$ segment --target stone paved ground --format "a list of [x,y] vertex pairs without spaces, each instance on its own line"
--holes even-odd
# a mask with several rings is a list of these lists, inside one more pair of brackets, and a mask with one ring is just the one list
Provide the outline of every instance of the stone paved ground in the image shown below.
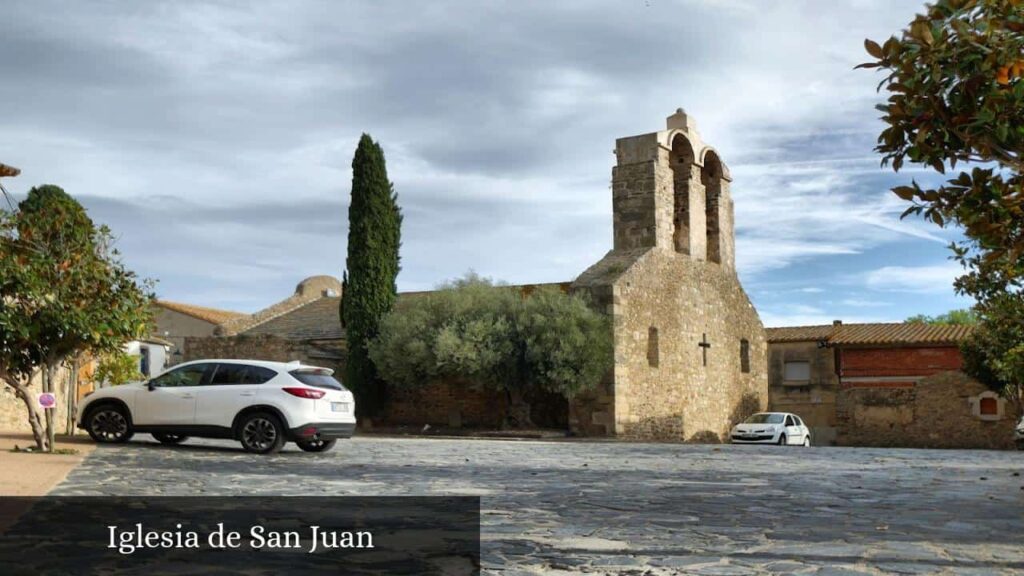
[[166,494],[397,495],[464,494],[483,496],[483,543],[485,572],[496,574],[738,574],[784,573],[831,574],[928,573],[973,574],[1024,574],[1024,452],[811,448],[574,442],[361,438],[342,443],[332,452],[313,456],[293,449],[272,457],[248,455],[229,442],[195,440],[174,449],[150,443],[142,440],[118,447],[101,446],[52,493],[92,495]]

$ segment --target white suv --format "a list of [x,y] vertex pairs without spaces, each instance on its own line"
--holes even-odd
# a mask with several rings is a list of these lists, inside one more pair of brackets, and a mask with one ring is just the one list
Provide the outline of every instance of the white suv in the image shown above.
[[96,442],[111,443],[127,442],[135,432],[148,433],[163,444],[179,444],[190,436],[237,439],[248,452],[267,454],[280,450],[286,441],[293,441],[304,451],[317,452],[329,450],[339,438],[350,438],[356,428],[354,396],[333,376],[333,370],[299,364],[248,360],[199,360],[178,365],[147,382],[104,388],[89,394],[83,400],[76,415],[78,423]]

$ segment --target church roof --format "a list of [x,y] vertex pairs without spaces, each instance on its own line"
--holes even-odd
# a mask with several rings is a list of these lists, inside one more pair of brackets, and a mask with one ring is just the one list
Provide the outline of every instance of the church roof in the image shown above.
[[246,314],[238,312],[224,310],[165,300],[155,300],[156,305],[166,309],[190,316],[214,324],[220,324],[229,320],[246,316]]
[[287,339],[298,340],[327,340],[344,338],[344,333],[340,320],[340,297],[325,296],[301,305],[294,309],[256,325],[241,333],[253,335],[268,334]]
[[777,343],[827,340],[830,344],[845,345],[951,344],[959,343],[971,333],[972,325],[952,325],[917,323],[865,323],[861,324],[841,324],[791,327],[767,328],[768,341]]

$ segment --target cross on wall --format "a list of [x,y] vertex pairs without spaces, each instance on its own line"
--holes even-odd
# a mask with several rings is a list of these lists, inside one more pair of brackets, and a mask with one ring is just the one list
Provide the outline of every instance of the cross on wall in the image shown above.
[[702,341],[697,345],[702,348],[703,361],[703,365],[707,367],[707,354],[708,350],[712,345],[707,341],[707,337],[706,333],[702,333]]

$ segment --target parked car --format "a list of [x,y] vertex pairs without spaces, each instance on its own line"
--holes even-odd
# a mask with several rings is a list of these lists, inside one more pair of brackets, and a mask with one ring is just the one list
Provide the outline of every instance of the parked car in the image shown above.
[[287,441],[295,442],[303,451],[320,452],[331,449],[339,438],[350,438],[355,428],[355,405],[352,393],[334,378],[330,369],[299,364],[246,360],[201,360],[181,364],[146,382],[104,388],[87,395],[81,403],[77,416],[78,426],[86,430],[95,441],[103,443],[124,443],[136,433],[148,433],[163,444],[179,444],[191,436],[236,439],[249,452],[264,454],[278,452]]
[[767,412],[754,414],[741,423],[733,427],[730,435],[732,444],[769,444],[811,446],[811,440],[810,431],[801,419],[795,414],[778,412]]
[[1017,424],[1015,431],[1015,440],[1017,448],[1024,451],[1024,418],[1023,416]]

